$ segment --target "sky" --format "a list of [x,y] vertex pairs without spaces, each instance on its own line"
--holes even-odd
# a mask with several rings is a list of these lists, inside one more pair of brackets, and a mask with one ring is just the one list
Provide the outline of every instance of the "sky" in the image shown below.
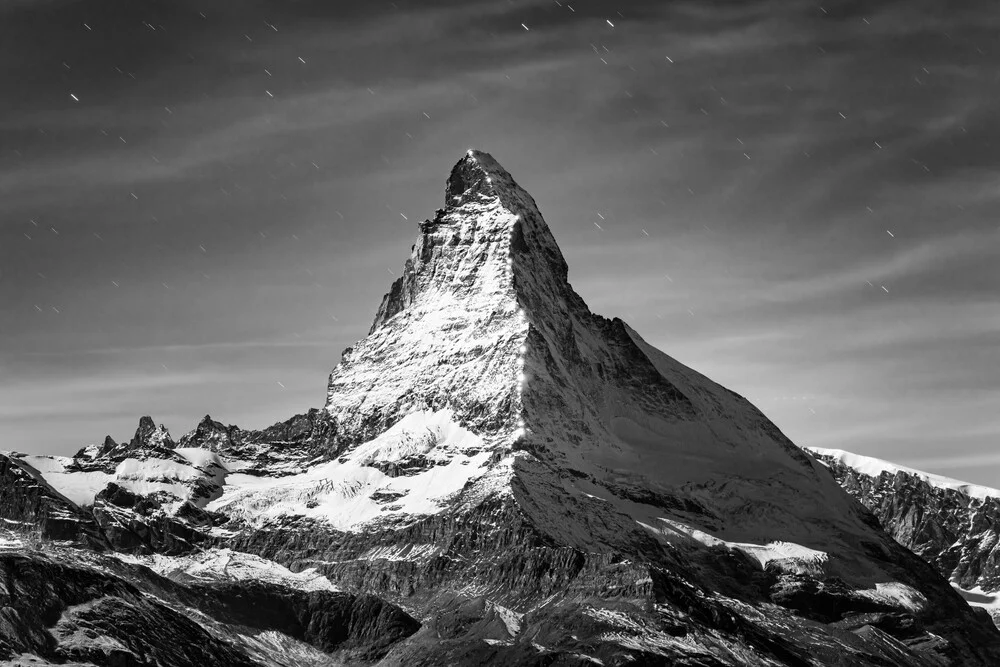
[[382,295],[401,270],[422,219],[434,216],[450,168],[470,146],[490,152],[537,201],[570,266],[570,281],[596,313],[624,318],[651,344],[750,399],[799,445],[840,448],[1000,488],[1000,81],[999,15],[993,2],[709,1],[371,0],[0,0],[0,449],[66,455],[107,435],[126,440],[146,413],[180,437],[204,416],[257,429],[324,403],[326,378],[344,348],[366,335]]

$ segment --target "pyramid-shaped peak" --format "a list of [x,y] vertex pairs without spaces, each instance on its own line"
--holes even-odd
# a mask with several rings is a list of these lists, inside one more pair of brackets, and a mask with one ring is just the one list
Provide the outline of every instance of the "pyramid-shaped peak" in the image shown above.
[[447,205],[419,225],[420,233],[403,268],[403,275],[394,282],[379,308],[369,333],[373,333],[396,315],[423,299],[427,302],[418,312],[438,311],[437,306],[449,300],[462,302],[466,313],[479,308],[490,308],[509,299],[514,311],[520,304],[527,307],[562,304],[569,289],[567,282],[568,268],[555,240],[534,200],[489,153],[470,149],[453,167],[446,186]]
[[490,153],[470,148],[455,165],[447,181],[445,197],[446,206],[459,205],[480,196],[493,197],[518,187],[509,173]]

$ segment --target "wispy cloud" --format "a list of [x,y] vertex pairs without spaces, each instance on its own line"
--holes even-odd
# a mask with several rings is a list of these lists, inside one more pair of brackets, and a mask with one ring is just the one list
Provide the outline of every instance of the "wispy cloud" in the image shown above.
[[[975,9],[922,2],[820,5],[782,2],[636,2],[622,7],[612,26],[604,3],[499,2],[299,3],[200,7],[176,2],[158,9],[163,34],[142,28],[134,2],[113,15],[91,0],[67,4],[47,29],[65,40],[66,65],[37,57],[26,32],[1,41],[0,52],[32,89],[0,100],[0,296],[4,318],[0,331],[4,438],[34,449],[74,448],[110,432],[125,435],[143,412],[185,429],[205,412],[256,426],[321,401],[323,379],[341,349],[366,331],[370,315],[407,255],[416,220],[433,215],[450,165],[470,144],[493,152],[537,198],[571,265],[570,279],[597,312],[624,316],[652,343],[754,400],[797,441],[930,461],[938,468],[975,460],[998,427],[988,408],[998,386],[985,370],[998,325],[990,300],[997,235],[996,57],[988,45],[1000,18]],[[8,31],[33,14],[32,4],[0,4]],[[87,33],[82,12],[104,17]],[[59,410],[60,421],[42,424],[44,409]],[[127,53],[131,75],[114,71]],[[934,458],[943,445],[956,452],[946,460]]]
[[943,266],[959,264],[971,257],[996,254],[996,245],[1000,240],[1000,231],[961,230],[953,233],[925,240],[877,258],[854,264],[844,269],[816,276],[769,285],[762,295],[765,300],[798,301],[818,299],[848,290],[857,290],[867,286],[877,290],[894,281],[907,279]]

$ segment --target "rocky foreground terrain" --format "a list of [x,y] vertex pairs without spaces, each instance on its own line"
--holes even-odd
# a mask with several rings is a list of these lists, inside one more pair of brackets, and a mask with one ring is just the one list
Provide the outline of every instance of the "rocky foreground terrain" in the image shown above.
[[245,430],[206,418],[178,441],[147,416],[127,443],[108,438],[69,457],[0,455],[0,567],[0,659],[27,664],[161,665],[789,665],[1000,665],[1000,634],[985,611],[971,608],[938,571],[887,534],[874,514],[842,489],[826,467],[791,442],[752,404],[645,343],[624,321],[594,315],[568,283],[568,267],[534,201],[489,154],[472,150],[457,163],[447,181],[444,207],[423,223],[403,273],[383,299],[368,336],[347,350],[330,376],[325,405],[263,430]]
[[884,461],[837,450],[813,449],[813,453],[829,468],[843,488],[873,512],[892,537],[931,564],[973,605],[987,609],[996,621],[1000,620],[1000,490],[974,485],[903,467]]

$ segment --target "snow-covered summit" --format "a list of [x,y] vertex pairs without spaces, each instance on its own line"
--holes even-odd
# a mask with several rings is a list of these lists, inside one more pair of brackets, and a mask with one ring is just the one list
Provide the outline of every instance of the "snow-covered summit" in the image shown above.
[[846,579],[870,579],[850,545],[869,529],[831,478],[748,402],[652,347],[623,322],[594,315],[569,283],[566,263],[534,200],[491,155],[474,149],[457,161],[446,184],[446,207],[423,223],[404,270],[382,302],[370,334],[348,350],[331,374],[325,411],[335,425],[334,450],[338,456],[379,437],[411,413],[447,410],[458,425],[476,434],[490,455],[470,477],[464,496],[482,498],[502,491],[514,495],[521,510],[560,541],[590,551],[658,535],[670,542],[670,535],[643,528],[676,521],[723,541],[742,544],[794,543],[807,550],[841,555],[828,561]]
[[529,234],[539,238],[535,252],[559,253],[533,201],[487,153],[472,151],[457,163],[446,186],[448,205],[419,225],[420,233],[401,274],[383,299],[368,337],[347,350],[330,377],[325,410],[337,424],[338,440],[342,445],[372,439],[412,410],[453,409],[460,421],[492,430],[492,445],[509,439],[519,425],[519,380],[528,325],[515,279],[515,256]]

